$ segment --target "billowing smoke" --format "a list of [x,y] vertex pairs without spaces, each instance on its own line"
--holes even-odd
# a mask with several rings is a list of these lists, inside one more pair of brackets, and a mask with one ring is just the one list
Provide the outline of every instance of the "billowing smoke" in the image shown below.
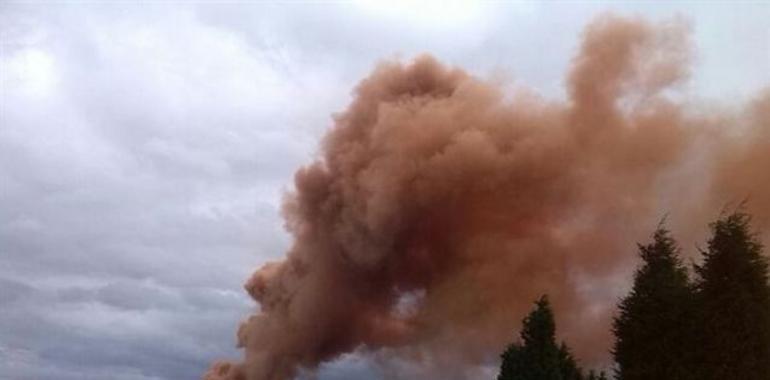
[[761,97],[745,111],[699,111],[679,87],[689,72],[688,24],[676,20],[654,25],[638,19],[604,15],[588,26],[567,78],[568,100],[552,102],[528,90],[497,86],[423,55],[408,63],[385,62],[358,85],[352,105],[334,118],[335,125],[324,139],[320,159],[295,173],[295,189],[284,201],[284,218],[294,241],[284,260],[263,265],[246,284],[247,291],[262,307],[238,329],[239,344],[246,352],[242,363],[218,363],[211,367],[206,379],[285,380],[353,350],[413,362],[442,378],[472,378],[467,369],[496,358],[537,296],[548,293],[556,307],[559,330],[585,364],[606,359],[610,343],[609,323],[617,297],[624,292],[635,257],[634,242],[646,239],[663,214],[671,213],[670,227],[686,242],[699,237],[695,224],[703,227],[724,205],[747,198],[760,223],[770,221],[770,96]]

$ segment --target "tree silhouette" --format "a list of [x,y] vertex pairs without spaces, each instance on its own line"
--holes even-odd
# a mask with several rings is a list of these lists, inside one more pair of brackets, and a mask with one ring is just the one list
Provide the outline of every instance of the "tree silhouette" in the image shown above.
[[501,370],[497,380],[578,380],[582,379],[581,371],[577,366],[574,359],[565,344],[558,346],[555,341],[555,326],[553,314],[547,297],[543,296],[535,304],[535,309],[524,319],[521,334],[521,341],[510,345],[502,355]]
[[768,263],[761,253],[762,247],[750,229],[750,217],[741,210],[713,222],[711,226],[712,235],[708,243],[708,249],[703,252],[703,263],[695,268],[697,276],[696,283],[698,295],[698,341],[695,346],[699,365],[699,379],[718,379],[767,380],[770,376],[770,288],[768,284]]
[[569,349],[563,341],[559,347],[559,363],[560,367],[561,379],[566,380],[582,380],[582,373]]
[[[612,325],[616,340],[612,353],[616,362],[616,378],[620,380],[654,379],[667,380],[722,380],[726,379],[770,380],[770,266],[767,258],[762,255],[762,246],[750,228],[750,216],[738,210],[711,223],[711,236],[701,264],[694,267],[696,278],[692,284],[688,277],[688,272],[678,256],[678,245],[662,225],[655,232],[651,243],[638,246],[642,263],[635,273],[632,290],[619,304],[619,312]],[[556,345],[554,317],[548,299],[544,296],[536,302],[533,311],[524,319],[519,341],[508,346],[504,353],[498,380],[607,380],[606,373],[590,371],[585,377],[566,345]]]
[[671,379],[690,379],[694,375],[690,369],[691,357],[688,335],[690,314],[692,309],[693,291],[689,283],[687,271],[678,257],[678,246],[667,230],[661,226],[655,231],[651,244],[638,246],[642,262],[641,267],[635,272],[632,292],[619,303],[619,315],[614,319],[613,328],[616,338],[613,354],[617,364],[616,378],[626,380]]

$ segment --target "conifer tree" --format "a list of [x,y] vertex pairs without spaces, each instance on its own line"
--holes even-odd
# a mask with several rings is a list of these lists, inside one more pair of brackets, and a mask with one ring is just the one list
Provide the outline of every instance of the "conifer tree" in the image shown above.
[[632,291],[619,303],[619,315],[614,319],[613,328],[616,338],[613,353],[617,366],[616,378],[623,380],[675,379],[679,380],[694,378],[691,368],[690,348],[688,336],[692,306],[693,290],[689,283],[687,271],[679,259],[677,244],[664,227],[660,226],[653,235],[653,242],[647,245],[638,245],[642,263],[635,273]]
[[709,241],[707,250],[703,252],[703,264],[695,267],[697,276],[696,283],[698,294],[698,341],[696,345],[700,379],[709,380],[735,379],[750,380],[770,380],[770,287],[768,283],[768,260],[762,256],[762,247],[750,229],[750,217],[741,210],[714,222],[711,226],[712,235]]
[[569,349],[563,341],[559,347],[559,355],[560,371],[562,380],[582,380],[582,373]]
[[536,303],[535,309],[524,319],[520,342],[512,343],[502,355],[502,364],[498,380],[582,380],[582,375],[566,345],[557,346],[555,339],[555,326],[553,314],[547,297],[543,296]]

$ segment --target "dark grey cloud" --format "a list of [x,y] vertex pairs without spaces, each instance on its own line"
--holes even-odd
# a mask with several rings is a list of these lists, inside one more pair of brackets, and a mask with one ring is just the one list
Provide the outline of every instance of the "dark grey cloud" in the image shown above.
[[[0,10],[0,374],[9,379],[114,379],[148,380],[198,378],[212,359],[239,355],[234,346],[237,323],[253,306],[240,287],[255,266],[282,255],[288,243],[279,212],[281,193],[290,186],[293,171],[312,157],[321,134],[330,124],[330,114],[343,108],[356,81],[383,58],[408,57],[424,51],[494,80],[501,71],[550,95],[559,95],[562,75],[585,21],[606,5],[596,3],[554,8],[527,3],[459,8],[435,4],[413,10],[373,3],[351,4],[120,4],[1,4]],[[767,8],[742,6],[731,10],[737,17],[723,20],[720,6],[650,10],[641,5],[628,4],[611,7],[655,16],[680,11],[692,16],[703,56],[694,81],[709,94],[753,92],[755,84],[769,82],[766,64],[770,49]],[[323,366],[318,377],[324,380],[420,376],[408,363],[383,363],[363,350]],[[739,55],[741,68],[723,80],[696,80],[700,77],[722,78],[720,67]],[[719,39],[728,32],[743,33],[747,38]]]
[[[2,129],[0,136],[0,165],[2,208],[0,219],[0,356],[0,372],[13,379],[110,378],[141,379],[198,378],[213,358],[237,355],[233,337],[239,321],[252,306],[239,287],[253,266],[282,252],[286,242],[278,215],[279,196],[293,169],[310,154],[316,134],[300,129],[286,109],[297,108],[297,114],[315,112],[309,106],[294,107],[290,100],[295,89],[283,85],[271,65],[256,58],[243,42],[200,26],[186,10],[152,10],[146,13],[137,8],[41,6],[4,6]],[[182,25],[170,25],[163,16],[177,16]]]

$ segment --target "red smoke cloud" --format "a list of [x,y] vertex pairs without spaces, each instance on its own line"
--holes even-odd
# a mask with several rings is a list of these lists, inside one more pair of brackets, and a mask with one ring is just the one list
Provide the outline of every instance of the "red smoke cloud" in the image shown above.
[[[703,216],[731,201],[754,195],[750,204],[761,222],[770,219],[770,170],[770,95],[758,100],[746,115],[704,116],[674,100],[677,84],[687,77],[689,50],[687,25],[676,21],[652,26],[642,20],[604,16],[588,26],[568,77],[568,101],[549,101],[523,89],[508,95],[500,88],[424,55],[407,64],[385,62],[357,86],[353,103],[336,120],[323,142],[321,158],[295,173],[295,191],[285,197],[284,216],[294,242],[283,261],[266,264],[245,284],[248,292],[262,307],[238,329],[239,344],[246,352],[242,363],[216,363],[206,379],[283,380],[353,350],[379,352],[423,363],[445,378],[470,378],[463,370],[497,355],[512,336],[536,296],[548,292],[556,307],[560,332],[585,362],[606,359],[610,342],[609,321],[619,292],[616,278],[626,275],[635,255],[634,242],[645,238],[665,211],[675,215],[672,228],[707,223],[708,218],[691,221],[688,215]],[[704,175],[692,178],[690,168]]]

